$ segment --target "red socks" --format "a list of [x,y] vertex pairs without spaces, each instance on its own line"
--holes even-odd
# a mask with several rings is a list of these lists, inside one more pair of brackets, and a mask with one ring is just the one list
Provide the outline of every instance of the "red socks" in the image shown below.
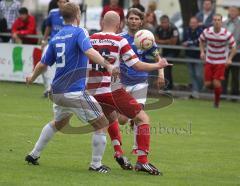
[[142,155],[138,156],[138,157],[137,161],[143,164],[149,163],[148,162],[148,160],[147,155]]
[[137,129],[137,134],[136,138],[138,146],[138,162],[142,163],[144,164],[148,162],[147,155],[149,151],[150,141],[150,128],[148,124],[141,124],[143,125],[139,125]]
[[[137,153],[138,151],[138,159],[137,161],[143,164],[148,163],[148,160],[147,155],[149,150],[150,142],[150,128],[148,124],[143,124],[137,127],[137,133],[136,138],[138,146]],[[108,131],[114,148],[115,154],[115,156],[118,156],[123,154],[123,151],[121,147],[121,136],[118,121],[115,121],[109,126]]]
[[214,94],[215,96],[214,101],[214,105],[218,107],[219,106],[221,91],[222,93],[222,87],[217,87],[215,88],[214,89]]
[[119,156],[123,154],[123,151],[121,147],[122,142],[121,141],[121,135],[118,122],[117,120],[112,123],[110,125],[108,129],[108,132],[112,142],[113,148],[114,146],[115,156]]

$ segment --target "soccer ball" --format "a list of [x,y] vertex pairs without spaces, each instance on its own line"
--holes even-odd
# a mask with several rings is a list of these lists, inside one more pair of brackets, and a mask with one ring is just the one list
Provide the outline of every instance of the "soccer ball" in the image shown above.
[[153,45],[155,41],[154,35],[150,31],[146,30],[140,30],[135,34],[134,38],[134,42],[137,48],[142,50],[146,50],[150,49]]

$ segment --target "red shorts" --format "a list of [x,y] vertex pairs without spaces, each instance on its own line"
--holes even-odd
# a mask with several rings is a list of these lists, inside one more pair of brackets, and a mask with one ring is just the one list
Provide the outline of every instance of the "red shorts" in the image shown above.
[[225,64],[217,64],[205,63],[204,68],[204,77],[205,81],[213,81],[214,79],[217,80],[224,80],[225,68]]
[[122,89],[118,89],[110,93],[108,93],[96,95],[94,97],[99,103],[101,106],[105,115],[107,116],[113,112],[114,111],[116,111],[132,119],[133,118],[140,112],[142,108],[140,104],[128,93],[123,89],[121,88]]

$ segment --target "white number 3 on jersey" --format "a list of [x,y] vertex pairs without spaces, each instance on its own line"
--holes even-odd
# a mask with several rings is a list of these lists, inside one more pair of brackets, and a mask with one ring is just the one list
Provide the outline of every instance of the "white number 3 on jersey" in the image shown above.
[[57,43],[56,46],[56,48],[60,48],[61,51],[59,52],[57,52],[57,58],[56,67],[64,67],[65,65],[65,43]]

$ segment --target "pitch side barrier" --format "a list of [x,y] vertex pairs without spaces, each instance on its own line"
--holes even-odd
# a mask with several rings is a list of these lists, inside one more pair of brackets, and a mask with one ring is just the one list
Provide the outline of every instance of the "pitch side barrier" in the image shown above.
[[[179,63],[199,63],[203,64],[203,62],[201,59],[196,59],[181,57],[167,57],[166,59],[169,61],[171,61]],[[161,49],[168,49],[185,50],[200,51],[200,48],[198,47],[187,47],[176,45],[159,45],[157,46]],[[191,92],[187,91],[178,91],[172,90],[174,91],[169,91],[173,96],[178,97],[187,97],[191,96]],[[205,93],[199,93],[200,98],[207,99],[213,99],[213,94],[204,92]],[[240,100],[240,96],[226,95],[221,95],[221,98],[230,99]],[[239,68],[240,66],[240,61],[233,61],[233,63],[229,66],[234,66],[235,68]],[[240,53],[240,50],[238,50],[237,53]],[[200,56],[198,57],[200,58]],[[154,90],[153,92],[155,92]]]
[[[172,49],[183,50],[187,50],[200,51],[200,48],[198,47],[187,47],[176,45],[159,45],[157,46],[161,49]],[[176,57],[177,58],[171,57],[167,57],[166,59],[170,61],[172,61],[182,63],[202,63],[202,60],[198,59],[192,59]],[[30,38],[40,39],[44,36],[40,35],[26,35],[23,37]],[[0,32],[0,36],[6,36],[11,37],[11,35],[10,33],[6,33]],[[240,63],[236,63],[232,62],[234,63],[230,65],[233,66],[240,67]],[[237,53],[240,53],[240,51],[239,49]]]
[[[28,34],[30,35],[25,35],[21,37],[28,38],[40,39],[44,36],[40,35],[32,35]],[[12,37],[11,36],[13,35],[10,33],[0,32],[0,36]]]
[[[203,62],[201,59],[194,59],[190,58],[192,59],[187,58],[183,57],[185,58],[177,57],[169,57],[165,58],[169,61],[172,61],[182,63],[203,63]],[[198,47],[187,47],[176,45],[159,45],[157,46],[161,49],[170,49],[185,50],[200,51],[200,48]],[[240,62],[239,60],[237,64],[237,62],[234,62],[230,65],[233,66],[240,67]],[[240,53],[240,50],[238,50],[237,53]],[[198,57],[200,58],[200,56]]]

